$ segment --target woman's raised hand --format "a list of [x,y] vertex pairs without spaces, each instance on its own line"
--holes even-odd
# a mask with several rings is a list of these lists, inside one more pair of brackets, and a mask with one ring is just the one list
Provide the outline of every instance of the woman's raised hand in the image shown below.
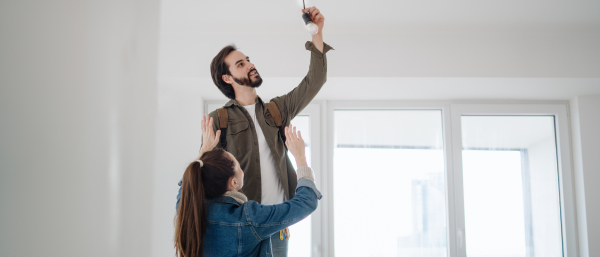
[[208,115],[204,115],[201,122],[202,138],[202,146],[200,152],[199,157],[205,152],[209,151],[216,147],[219,141],[221,133],[221,130],[217,130],[215,134],[213,131],[213,118]]
[[302,138],[300,131],[296,131],[296,127],[294,127],[290,124],[289,126],[285,127],[286,142],[285,143],[288,149],[292,154],[295,158],[298,167],[304,166],[308,166],[307,163],[305,153],[305,144]]

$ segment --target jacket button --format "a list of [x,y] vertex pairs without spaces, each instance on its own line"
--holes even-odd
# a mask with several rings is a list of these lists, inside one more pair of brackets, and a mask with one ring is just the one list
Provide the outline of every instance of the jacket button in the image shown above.
[[256,158],[256,162],[259,162],[259,158]]
[[254,145],[257,145],[257,142],[254,142]]

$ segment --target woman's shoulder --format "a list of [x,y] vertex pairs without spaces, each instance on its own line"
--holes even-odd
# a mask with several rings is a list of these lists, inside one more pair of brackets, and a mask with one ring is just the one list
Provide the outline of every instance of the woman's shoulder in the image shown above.
[[244,206],[247,203],[241,204],[231,197],[222,196],[217,198],[207,199],[206,201],[208,205],[208,219],[210,223],[238,224],[241,223],[246,222]]

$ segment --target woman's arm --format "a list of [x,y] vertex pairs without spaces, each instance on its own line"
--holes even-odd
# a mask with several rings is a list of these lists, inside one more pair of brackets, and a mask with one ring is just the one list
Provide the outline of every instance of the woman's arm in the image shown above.
[[296,131],[296,127],[291,124],[285,128],[284,131],[286,138],[286,145],[288,149],[292,154],[295,158],[298,169],[297,170],[297,175],[299,182],[301,178],[305,178],[314,181],[314,175],[312,171],[308,166],[306,159],[305,150],[305,144],[300,131]]
[[295,157],[297,166],[298,168],[308,166],[306,159],[305,150],[305,144],[300,131],[296,131],[296,127],[291,124],[283,129],[286,137],[286,143],[285,141],[286,146],[290,152]]
[[[248,219],[252,226],[251,227],[260,240],[268,238],[273,234],[294,224],[302,220],[315,211],[318,205],[318,200],[322,198],[321,193],[317,190],[313,180],[303,177],[299,181],[294,198],[283,203],[275,205],[262,205],[254,201],[246,202],[243,207]],[[309,169],[308,167],[303,167]]]

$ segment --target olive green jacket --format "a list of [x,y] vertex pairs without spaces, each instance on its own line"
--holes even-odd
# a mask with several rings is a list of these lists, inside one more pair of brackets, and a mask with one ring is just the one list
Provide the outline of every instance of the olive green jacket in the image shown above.
[[[258,146],[258,139],[254,124],[251,117],[246,110],[234,99],[224,105],[228,112],[228,124],[226,132],[227,150],[235,156],[244,172],[244,185],[242,191],[249,199],[260,203],[262,198],[261,177],[261,170]],[[280,112],[283,126],[289,125],[291,120],[309,104],[326,82],[327,72],[327,64],[326,53],[333,48],[324,43],[323,54],[309,41],[304,45],[311,53],[310,65],[308,73],[299,85],[287,94],[272,99],[276,104]],[[286,197],[291,200],[295,194],[295,190],[297,183],[297,176],[290,160],[287,156],[285,145],[279,134],[279,130],[275,122],[262,99],[258,97],[256,103],[256,118],[264,134],[274,159],[279,178]],[[213,127],[214,131],[219,130],[218,117],[216,110],[209,114],[214,120]],[[220,142],[217,147],[221,147]]]

